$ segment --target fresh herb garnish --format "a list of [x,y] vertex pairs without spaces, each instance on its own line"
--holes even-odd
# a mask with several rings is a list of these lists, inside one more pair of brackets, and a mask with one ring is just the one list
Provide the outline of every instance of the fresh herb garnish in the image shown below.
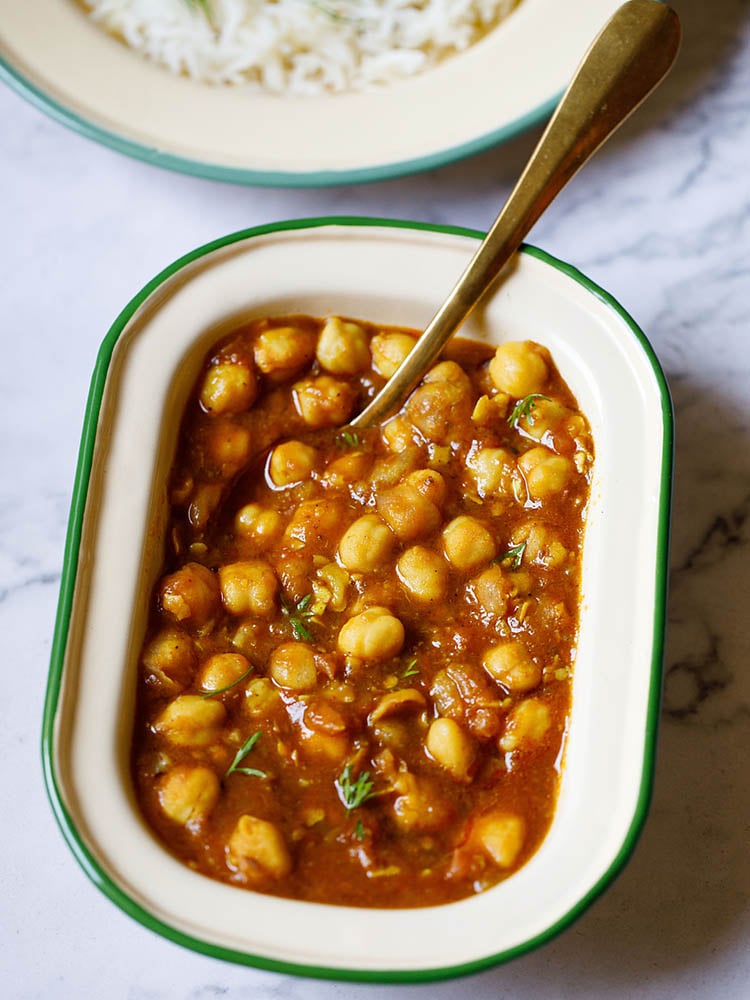
[[362,842],[365,837],[365,830],[361,820],[358,819],[354,829],[354,835],[358,841]]
[[418,675],[420,672],[417,666],[417,658],[414,658],[407,663],[404,671],[402,672],[401,676],[402,680],[412,676]]
[[352,448],[359,447],[362,443],[360,438],[356,431],[343,430],[336,440],[337,445],[342,448]]
[[193,10],[198,11],[203,14],[207,21],[211,24],[212,13],[209,0],[185,0],[185,4]]
[[229,684],[219,689],[211,691],[205,691],[200,695],[204,700],[224,693],[242,682],[253,671],[254,667],[251,665],[249,669],[236,679]]
[[296,606],[290,605],[282,599],[281,607],[282,613],[289,620],[292,630],[294,638],[298,641],[312,641],[313,637],[309,630],[305,624],[305,619],[310,619],[313,615],[313,611],[309,606],[312,599],[312,594],[308,594],[299,601]]
[[550,398],[545,395],[538,393],[532,393],[517,402],[506,421],[511,427],[515,427],[518,421],[523,418],[528,418],[528,423],[533,424],[533,419],[530,412],[536,407],[536,400],[541,399],[550,402]]
[[351,764],[347,764],[335,784],[340,798],[346,809],[347,817],[354,810],[358,808],[375,795],[373,790],[374,784],[368,771],[363,771],[353,780]]
[[512,570],[519,570],[527,543],[525,541],[517,545],[510,547],[508,550],[495,559],[496,563],[502,563],[506,561],[510,561]]
[[335,22],[350,23],[354,22],[355,18],[341,12],[328,5],[317,0],[308,0],[311,6],[319,10]]
[[259,730],[249,737],[248,739],[238,751],[232,763],[225,774],[225,778],[234,773],[239,773],[251,776],[266,778],[267,774],[263,771],[253,768],[247,768],[239,766],[243,760],[251,751],[260,738],[262,732]]

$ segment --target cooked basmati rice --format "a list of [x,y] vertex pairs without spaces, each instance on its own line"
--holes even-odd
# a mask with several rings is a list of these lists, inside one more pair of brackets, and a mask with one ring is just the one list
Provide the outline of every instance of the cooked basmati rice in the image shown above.
[[209,84],[243,84],[279,94],[309,95],[365,89],[410,76],[469,46],[510,13],[520,0],[209,0],[211,19],[207,19],[197,3],[186,0],[84,0],[94,20],[152,61],[178,73]]

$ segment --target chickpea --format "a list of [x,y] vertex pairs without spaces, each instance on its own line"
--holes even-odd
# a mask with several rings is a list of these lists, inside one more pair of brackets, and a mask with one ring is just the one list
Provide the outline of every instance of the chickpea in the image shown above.
[[280,537],[283,526],[282,516],[276,511],[256,503],[249,503],[240,508],[235,517],[234,526],[235,534],[245,542],[250,543],[255,550],[259,552],[268,550]]
[[566,413],[566,428],[569,435],[573,438],[578,438],[586,434],[586,422],[582,414],[568,410]]
[[440,510],[429,498],[420,493],[412,483],[402,483],[389,490],[380,493],[377,499],[377,508],[379,514],[401,541],[408,542],[431,533],[439,526],[441,519]]
[[225,565],[219,568],[218,572],[222,598],[225,607],[233,615],[254,615],[264,617],[270,616],[275,610],[278,584],[275,574],[269,565],[262,560],[247,560]]
[[472,412],[471,420],[480,426],[489,427],[497,424],[507,416],[510,401],[511,397],[507,393],[497,392],[492,396],[483,395],[478,399]]
[[190,684],[197,661],[192,641],[189,636],[177,629],[167,628],[161,631],[149,641],[144,650],[142,658],[143,665],[149,673],[149,684],[155,684],[164,694],[175,694]]
[[458,781],[465,782],[470,781],[470,771],[476,757],[476,744],[472,738],[459,723],[450,718],[437,718],[431,724],[427,733],[426,748],[429,755]]
[[260,641],[267,636],[268,632],[267,624],[255,618],[246,618],[239,623],[231,636],[231,643],[234,650],[248,657],[255,652]]
[[535,602],[535,627],[553,632],[553,634],[560,634],[561,630],[570,628],[571,614],[565,602],[543,595]]
[[541,565],[547,568],[554,568],[560,566],[567,560],[569,553],[561,542],[555,538],[549,529],[543,525],[530,523],[521,527],[514,533],[511,542],[515,546],[525,542],[524,559],[529,562]]
[[347,602],[347,592],[350,579],[349,573],[335,562],[329,562],[320,567],[316,574],[322,582],[322,585],[330,592],[330,608],[335,611],[343,611]]
[[337,426],[346,422],[353,410],[356,399],[356,389],[350,383],[339,380],[327,375],[321,375],[295,384],[293,388],[293,398],[298,412],[308,426],[315,428]]
[[276,648],[271,655],[270,666],[270,675],[272,679],[279,687],[295,691],[308,691],[314,689],[317,683],[317,672],[314,655],[311,648],[301,643],[295,642],[287,642]]
[[383,440],[389,450],[400,454],[410,448],[414,448],[416,431],[411,423],[400,414],[395,416],[382,425],[381,432]]
[[304,713],[303,718],[305,725],[311,730],[332,735],[336,735],[346,732],[347,724],[340,711],[325,698],[317,698],[309,703]]
[[244,706],[247,714],[254,718],[258,717],[267,718],[276,706],[280,704],[279,692],[268,677],[260,677],[252,680],[248,683],[245,693],[245,702]]
[[159,587],[159,600],[161,608],[178,621],[189,626],[201,627],[209,622],[219,609],[220,601],[219,585],[216,575],[199,563],[189,562],[175,572],[164,577]]
[[248,429],[225,418],[217,418],[201,437],[203,465],[211,472],[217,473],[224,478],[232,477],[247,461],[251,447],[251,436]]
[[339,501],[326,499],[306,501],[300,504],[292,516],[284,535],[284,543],[293,548],[303,549],[313,546],[319,554],[331,551],[339,530],[342,518],[342,508]]
[[509,752],[519,749],[525,743],[537,742],[543,738],[551,724],[551,717],[549,707],[546,703],[534,698],[527,698],[514,707],[507,719],[505,730],[499,741],[499,746],[502,751]]
[[205,699],[199,695],[180,695],[168,704],[162,711],[153,724],[154,730],[175,744],[181,746],[206,747],[217,741],[220,728],[225,719],[226,713],[224,706],[220,701]]
[[369,477],[369,483],[376,493],[398,485],[405,485],[404,480],[407,475],[415,470],[421,464],[421,456],[420,449],[416,446],[412,445],[402,452],[393,454],[388,454],[376,460]]
[[314,355],[314,337],[310,331],[291,327],[277,327],[262,332],[257,338],[254,351],[255,363],[263,373],[283,378],[308,364]]
[[425,382],[413,392],[406,405],[406,411],[409,418],[427,440],[441,444],[448,444],[454,439],[469,420],[473,407],[472,393],[459,384],[443,381]]
[[183,826],[194,824],[206,817],[215,806],[220,794],[220,783],[215,773],[209,767],[200,767],[179,766],[170,770],[159,782],[158,797],[162,811],[173,821]]
[[393,533],[380,517],[373,513],[358,518],[345,532],[341,538],[338,549],[338,557],[343,566],[351,572],[365,573],[376,569],[384,564],[391,554],[395,541]]
[[194,488],[188,510],[188,519],[191,526],[198,531],[205,529],[211,517],[218,507],[222,497],[223,489],[221,483],[197,482]]
[[200,686],[203,691],[219,691],[233,684],[250,671],[252,665],[244,655],[236,653],[220,653],[210,656],[203,665],[200,674]]
[[532,499],[539,500],[563,490],[571,478],[574,472],[574,467],[571,461],[565,457],[554,454],[545,447],[541,446],[532,449],[521,456],[517,462],[525,477],[528,490]]
[[525,834],[524,820],[519,816],[498,811],[492,811],[479,818],[474,825],[471,834],[471,842],[481,848],[498,867],[509,868],[513,866],[522,848]]
[[439,471],[431,469],[419,469],[409,474],[406,478],[406,483],[415,487],[420,494],[425,497],[437,507],[441,509],[445,501],[447,486],[444,478]]
[[287,596],[297,602],[310,592],[310,579],[313,572],[313,557],[310,551],[285,549],[275,563],[275,569],[283,590]]
[[323,481],[326,485],[336,488],[344,487],[365,479],[372,464],[372,456],[360,451],[352,451],[330,462],[325,471]]
[[365,331],[356,323],[344,321],[338,317],[330,317],[326,322],[319,338],[316,353],[317,359],[322,368],[333,374],[353,375],[368,368],[370,364],[370,351]]
[[254,372],[248,364],[234,361],[220,361],[210,367],[204,376],[199,395],[201,406],[210,414],[236,414],[247,410],[255,401],[257,394],[257,380]]
[[513,473],[515,466],[515,457],[507,448],[483,448],[471,454],[467,460],[467,469],[475,482],[479,496],[484,498],[492,494],[497,494],[509,496],[513,496]]
[[499,565],[495,564],[490,566],[469,583],[469,592],[483,611],[497,617],[503,617],[507,612],[512,589],[512,585],[508,578]]
[[472,570],[489,561],[496,555],[496,546],[491,534],[481,522],[469,515],[461,515],[450,522],[442,532],[444,550],[449,561],[459,570]]
[[449,382],[459,387],[463,394],[470,394],[472,390],[471,382],[466,373],[460,365],[454,361],[449,360],[441,362],[436,365],[426,373],[423,379],[423,383]]
[[402,623],[384,607],[372,607],[349,619],[340,630],[338,641],[338,648],[343,654],[367,661],[376,662],[387,660],[396,655],[403,646],[405,635]]
[[316,449],[296,440],[290,440],[277,445],[271,453],[268,468],[268,473],[273,484],[278,487],[290,486],[301,482],[309,478],[317,463],[318,455]]
[[406,550],[399,559],[396,566],[398,577],[411,595],[418,600],[426,602],[434,602],[442,599],[446,591],[447,571],[445,563],[441,556],[429,549],[421,546],[415,546]]
[[415,343],[415,339],[406,333],[390,332],[376,335],[372,338],[371,347],[374,367],[378,373],[387,379],[392,376],[412,349]]
[[529,691],[538,686],[542,678],[542,668],[533,661],[524,643],[519,640],[510,640],[489,648],[482,658],[482,664],[487,672],[510,693],[521,693]]
[[497,389],[519,399],[542,390],[549,376],[548,366],[539,346],[529,341],[523,342],[511,341],[500,345],[489,365],[489,373],[493,383]]
[[306,756],[322,758],[328,761],[343,762],[349,754],[351,749],[351,742],[347,734],[332,735],[311,730],[302,730],[301,734],[302,746]]
[[508,574],[511,595],[515,597],[527,597],[531,592],[533,585],[531,574],[528,571],[522,570],[513,571]]
[[572,414],[563,404],[551,399],[536,399],[528,413],[519,419],[518,424],[528,436],[540,442],[548,434],[552,433],[570,418]]
[[454,815],[454,808],[452,803],[441,795],[431,780],[425,777],[418,777],[408,772],[399,772],[392,785],[398,794],[393,803],[393,811],[396,824],[404,831],[427,832],[438,830],[444,827]]
[[344,705],[352,705],[356,700],[356,692],[354,686],[346,680],[330,680],[326,685],[325,695],[330,701]]
[[274,823],[246,814],[240,817],[228,841],[226,852],[228,865],[253,885],[261,885],[270,881],[285,877],[292,870],[292,860],[282,833]]

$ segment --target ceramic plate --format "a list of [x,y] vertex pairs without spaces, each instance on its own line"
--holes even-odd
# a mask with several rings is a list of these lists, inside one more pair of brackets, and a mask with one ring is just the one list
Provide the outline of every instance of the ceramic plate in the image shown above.
[[419,981],[474,971],[528,950],[567,926],[607,885],[628,858],[644,819],[651,787],[662,662],[672,450],[672,410],[662,372],[643,334],[613,300],[572,268],[527,247],[515,267],[463,330],[494,344],[506,339],[533,339],[547,346],[592,426],[596,455],[584,554],[580,639],[559,805],[548,836],[521,871],[482,894],[448,905],[406,910],[359,909],[300,902],[240,890],[199,875],[173,858],[148,830],[134,800],[128,762],[138,661],[150,594],[161,565],[167,471],[172,461],[178,418],[209,344],[241,317],[294,313],[351,315],[380,323],[422,328],[475,249],[479,233],[373,220],[312,220],[242,232],[196,250],[161,273],[125,308],[103,343],[92,383],[72,507],[44,722],[44,763],[50,798],[64,834],[81,865],[108,896],[146,926],[197,951],[251,965],[311,975],[375,981]]
[[0,76],[36,105],[75,130],[123,152],[160,165],[213,178],[253,184],[311,186],[378,180],[435,167],[493,146],[549,114],[589,43],[619,4],[613,0],[523,0],[511,16],[477,44],[419,76],[371,91],[316,98],[287,98],[256,93],[244,88],[201,85],[151,64],[91,22],[73,0],[37,0],[33,3],[0,0]]

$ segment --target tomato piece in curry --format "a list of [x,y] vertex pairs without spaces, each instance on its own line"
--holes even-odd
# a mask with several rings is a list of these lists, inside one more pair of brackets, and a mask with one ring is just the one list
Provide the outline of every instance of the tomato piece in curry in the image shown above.
[[589,427],[546,349],[532,342],[507,342],[496,348],[457,337],[395,416],[367,431],[340,430],[388,379],[413,345],[418,333],[344,319],[291,316],[247,322],[211,350],[185,409],[169,486],[170,520],[163,572],[156,585],[142,655],[132,757],[136,794],[146,820],[171,852],[200,873],[241,887],[299,899],[354,906],[411,907],[444,903],[481,891],[512,874],[537,850],[553,818],[563,757],[577,636],[582,542],[593,454]]

